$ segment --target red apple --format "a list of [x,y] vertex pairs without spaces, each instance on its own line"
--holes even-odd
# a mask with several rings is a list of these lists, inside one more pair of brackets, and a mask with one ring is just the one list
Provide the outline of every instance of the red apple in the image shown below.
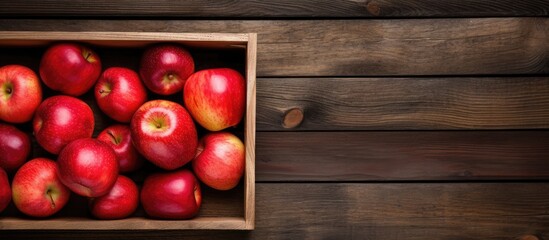
[[119,165],[119,169],[121,173],[131,172],[137,169],[142,166],[143,160],[135,148],[132,143],[131,136],[131,132],[129,126],[123,125],[113,125],[104,129],[96,138],[112,147],[116,155]]
[[117,121],[126,123],[130,121],[134,113],[147,99],[147,94],[146,90],[138,76],[133,70],[119,67],[112,67],[105,70],[95,85],[95,98],[100,109],[108,116]]
[[10,185],[7,174],[1,167],[0,169],[0,213],[8,206],[11,201],[12,195]]
[[131,131],[131,137],[135,147],[144,157],[156,165],[167,170],[173,170],[182,166],[191,161],[195,154],[198,142],[197,133],[193,120],[184,108],[177,103],[165,100],[153,100],[144,104],[137,110],[132,119],[130,127]]
[[12,123],[22,123],[31,120],[36,109],[39,105],[42,99],[42,92],[39,79],[38,78],[34,71],[24,66],[16,65],[8,65],[6,66],[0,67],[0,120]]
[[155,93],[163,95],[168,95],[173,94],[182,90],[188,77],[194,72],[194,61],[189,52],[182,47],[174,44],[164,44],[150,47],[145,51],[141,59],[140,69],[139,70],[141,78],[148,89]]
[[196,157],[193,161],[192,165],[194,172],[199,179],[208,186],[218,190],[228,190],[234,188],[239,182],[244,172],[245,162],[245,147],[241,140],[233,134],[226,132],[217,132],[207,134],[200,140]]
[[236,71],[228,68],[220,68],[216,69],[210,69],[199,71],[189,77],[185,86],[183,96],[186,107],[194,119],[205,128],[211,131],[217,131],[222,130],[228,127],[235,126],[242,120],[246,105],[246,83],[242,75]]
[[151,175],[145,179],[141,193],[141,202],[144,209],[148,216],[155,218],[168,219],[188,219],[194,217],[198,212],[201,205],[201,193],[199,184],[192,172],[186,169],[164,173],[159,173]]
[[96,197],[104,195],[108,193],[114,185],[119,173],[118,164],[114,150],[106,144],[96,139],[86,138],[82,138],[74,141],[68,144],[59,154],[57,162],[57,172],[62,183],[74,192],[80,195],[88,197]]
[[119,175],[112,189],[105,195],[100,197],[90,199],[90,208],[93,216],[100,219],[122,219],[131,215],[137,208],[139,201],[139,193],[137,185],[128,177],[121,175]]
[[58,95],[46,99],[41,103],[36,112],[33,122],[33,126],[34,134],[38,143],[46,150],[51,153],[57,154],[69,143],[77,139],[84,138],[88,138],[92,136],[95,122],[92,110],[85,102],[74,97]]
[[89,90],[95,83],[101,72],[101,61],[98,55],[91,49],[75,43],[60,43],[49,47],[42,57],[39,68],[41,78],[45,85],[54,90],[59,91],[64,94],[74,96],[80,96]]
[[28,135],[24,133],[15,127],[10,125],[0,123],[0,168],[2,168],[8,172],[12,172],[14,171],[24,164],[31,151],[31,143]]
[[15,174],[12,184],[12,196],[15,206],[22,212],[27,215],[34,217],[47,217],[53,215],[64,207],[68,201],[70,196],[70,190],[61,183],[56,172],[56,163],[52,160],[44,158],[36,158],[24,164]]

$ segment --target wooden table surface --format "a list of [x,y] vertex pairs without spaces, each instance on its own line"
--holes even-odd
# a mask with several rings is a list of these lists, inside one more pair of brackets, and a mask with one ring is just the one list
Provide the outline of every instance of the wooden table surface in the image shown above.
[[549,239],[549,0],[364,0],[342,1],[320,0],[228,1],[110,0],[82,1],[26,0],[28,1],[0,1],[0,31],[67,31],[196,32],[258,32],[257,75],[256,221],[256,230],[249,231],[0,231],[0,238],[41,239],[107,238],[120,239],[457,239]]

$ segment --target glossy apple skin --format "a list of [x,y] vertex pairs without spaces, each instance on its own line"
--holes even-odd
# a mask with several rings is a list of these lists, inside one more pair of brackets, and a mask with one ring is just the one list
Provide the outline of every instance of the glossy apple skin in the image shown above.
[[90,210],[93,216],[99,219],[106,219],[110,220],[117,219],[122,219],[128,217],[137,209],[139,201],[139,191],[137,185],[129,178],[123,175],[119,175],[113,187],[106,195],[99,197],[90,199]]
[[29,136],[15,127],[11,125],[0,123],[0,168],[1,168],[8,172],[12,172],[14,171],[24,164],[31,151],[31,144]]
[[105,70],[95,85],[94,95],[100,109],[111,118],[119,122],[128,123],[137,109],[147,100],[147,92],[137,73],[130,69],[119,67],[112,67]]
[[144,209],[148,216],[161,219],[188,219],[194,217],[198,212],[201,205],[201,201],[202,197],[199,183],[191,171],[183,169],[177,171],[153,174],[146,178],[141,191],[141,202]]
[[15,205],[20,211],[29,216],[36,217],[47,217],[53,215],[64,207],[68,201],[71,193],[69,189],[61,183],[56,172],[56,163],[52,160],[44,158],[37,158],[31,160],[23,165],[15,174],[12,184],[12,198]]
[[129,126],[117,124],[118,125],[113,125],[106,128],[96,136],[98,140],[103,142],[110,146],[114,151],[116,155],[119,166],[119,172],[124,173],[131,172],[136,170],[142,166],[144,161],[135,148],[132,143],[131,136],[131,132]]
[[118,164],[114,150],[106,144],[96,139],[88,138],[82,138],[74,141],[68,144],[60,153],[57,160],[57,172],[62,183],[74,192],[82,196],[89,197],[98,197],[107,194],[115,183],[119,173]]
[[39,80],[34,71],[24,66],[18,65],[7,65],[0,68],[0,120],[12,123],[23,123],[31,120],[37,107],[39,106],[42,99],[42,91]]
[[197,132],[193,120],[185,109],[177,103],[165,100],[153,100],[144,104],[137,110],[132,119],[130,127],[132,141],[137,150],[147,159],[154,164],[166,170],[174,170],[184,165],[192,160],[195,155],[198,142]]
[[149,47],[144,53],[141,59],[139,73],[146,87],[155,93],[163,95],[170,95],[181,91],[183,88],[187,79],[194,71],[194,61],[190,53],[182,47],[174,44],[163,44]]
[[211,131],[219,131],[232,126],[236,126],[241,120],[245,111],[246,105],[246,82],[242,75],[236,71],[228,68],[217,68],[198,71],[189,77],[185,86],[183,96],[185,105],[192,116],[201,126]]
[[98,55],[92,50],[79,44],[71,43],[59,43],[48,48],[42,57],[39,68],[41,78],[45,85],[52,89],[71,96],[79,96],[91,89],[97,80],[101,72],[101,61]]
[[239,182],[244,173],[245,163],[245,147],[241,140],[233,134],[226,132],[214,132],[206,135],[200,140],[196,157],[192,163],[193,171],[200,180],[208,186],[218,190],[228,190],[234,188]]
[[8,206],[11,201],[12,197],[12,193],[10,185],[7,174],[4,170],[5,169],[0,168],[0,213]]
[[57,155],[67,144],[77,139],[84,138],[88,138],[92,136],[95,122],[93,113],[90,107],[83,101],[73,97],[68,96],[58,95],[46,99],[41,103],[36,112],[33,122],[33,126],[34,134],[39,145],[49,152]]

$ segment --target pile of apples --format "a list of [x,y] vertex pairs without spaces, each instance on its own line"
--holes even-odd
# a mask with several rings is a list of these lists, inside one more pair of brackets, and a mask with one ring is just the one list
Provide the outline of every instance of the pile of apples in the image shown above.
[[[76,194],[89,198],[89,211],[96,219],[119,219],[131,216],[140,203],[148,217],[163,219],[188,219],[197,215],[202,202],[200,182],[216,190],[228,190],[237,186],[244,172],[245,162],[245,147],[241,140],[230,131],[241,122],[245,112],[246,82],[241,73],[229,68],[215,68],[196,71],[193,57],[183,46],[175,43],[154,44],[146,47],[137,70],[121,67],[111,67],[103,70],[100,57],[90,48],[80,43],[56,43],[48,48],[42,56],[39,67],[39,74],[23,65],[7,65],[0,68],[0,213],[12,202],[19,211],[31,217],[48,217],[60,211],[68,202],[71,194]],[[114,124],[103,129],[96,137],[92,138],[96,122],[92,109],[80,96],[94,90],[95,100],[100,111],[113,120]],[[144,158],[162,170],[148,173],[139,187],[127,174],[136,171],[144,165]],[[32,138],[56,160],[40,156],[30,159]],[[32,123],[33,132],[32,137],[18,128],[25,123]],[[44,100],[42,90],[45,86],[55,93]],[[170,101],[168,96],[182,93],[181,101]],[[198,124],[207,130],[199,137]],[[149,99],[151,92],[160,98]]]

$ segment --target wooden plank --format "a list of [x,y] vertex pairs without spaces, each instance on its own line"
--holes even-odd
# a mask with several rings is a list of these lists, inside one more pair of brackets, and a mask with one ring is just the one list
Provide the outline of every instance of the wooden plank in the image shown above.
[[549,183],[538,184],[300,184],[292,185],[284,184],[262,185],[258,186],[258,217],[257,232],[253,232],[254,236],[276,236],[287,239],[349,239],[353,238],[372,239],[509,239],[530,232],[540,232],[544,234],[539,237],[544,239],[548,237],[549,218],[546,213],[549,208],[547,202]]
[[159,220],[144,218],[128,218],[119,220],[105,221],[90,220],[89,218],[53,218],[46,221],[38,219],[24,219],[7,217],[0,220],[0,230],[6,229],[15,230],[42,230],[44,229],[49,230],[53,229],[64,230],[133,230],[137,229],[144,230],[166,230],[213,229],[222,230],[227,229],[238,230],[249,229],[244,218],[232,217],[197,217],[190,220],[183,221],[165,220]]
[[0,30],[22,31],[96,31],[169,32],[258,32],[257,76],[371,76],[420,75],[549,74],[549,47],[547,43],[549,28],[549,18],[468,18],[466,19],[407,19],[385,20],[298,20],[294,21],[274,20],[179,21],[159,20],[100,20],[28,19],[0,19]]
[[220,231],[105,231],[96,232],[64,231],[57,232],[47,231],[7,231],[1,232],[3,239],[27,239],[31,238],[50,239],[70,239],[86,237],[116,239],[157,239],[174,238],[197,239],[412,239],[479,239],[486,240],[505,239],[514,240],[526,235],[533,235],[541,239],[549,239],[549,220],[548,213],[549,183],[475,183],[455,184],[433,183],[399,184],[285,184],[257,184],[257,220],[256,229],[250,232]]
[[64,41],[77,41],[93,45],[93,46],[126,48],[141,48],[159,42],[176,42],[186,46],[195,47],[223,49],[245,48],[249,38],[249,34],[213,33],[169,33],[147,32],[68,32],[50,31],[46,32],[42,31],[0,31],[0,45],[8,47],[41,47],[48,46],[51,42],[63,40]]
[[[108,221],[99,221],[94,219],[89,212],[88,206],[89,200],[73,193],[69,202],[63,209],[52,217],[44,219],[36,219],[30,218],[22,214],[12,203],[0,215],[0,237],[4,230],[123,230],[134,230],[138,229],[149,230],[165,230],[170,229],[174,230],[191,229],[249,229],[245,215],[244,202],[244,188],[241,183],[235,189],[228,191],[219,191],[203,185],[201,189],[202,193],[202,205],[196,218],[184,221],[170,220],[157,220],[146,218],[146,214],[141,206],[128,218],[122,220]],[[142,170],[128,175],[141,186],[144,176],[146,175],[145,170]],[[149,171],[153,167],[148,162],[146,167]]]
[[17,45],[20,40],[38,41],[35,45],[43,45],[41,41],[45,40],[50,41],[88,41],[94,45],[103,41],[108,43],[115,42],[119,43],[113,46],[124,47],[133,46],[133,42],[143,42],[146,44],[140,44],[141,47],[152,43],[167,41],[175,41],[184,43],[189,42],[204,42],[208,44],[214,44],[217,42],[228,42],[232,44],[243,44],[248,42],[249,34],[223,33],[169,33],[147,32],[65,32],[53,31],[45,32],[41,31],[37,32],[27,31],[10,31],[1,33],[0,39],[3,45],[13,39],[13,44]]
[[246,75],[247,87],[245,127],[245,134],[244,138],[245,148],[245,175],[243,180],[245,188],[244,202],[245,206],[244,212],[245,222],[245,229],[254,230],[255,222],[255,170],[256,128],[256,68],[257,46],[257,36],[255,33],[251,33],[248,40],[246,52]]
[[272,0],[267,2],[256,0],[242,0],[213,4],[209,1],[203,0],[179,1],[159,0],[155,1],[147,0],[120,0],[116,1],[98,0],[92,2],[81,0],[29,0],[25,1],[0,1],[0,15],[7,17],[131,17],[153,17],[202,18],[295,18],[328,17],[332,18],[383,17],[448,17],[497,16],[547,16],[549,12],[549,2],[542,0],[527,0],[523,1],[505,0],[379,0],[372,1],[366,0],[341,1],[321,0],[303,0],[299,1],[285,0]]
[[549,179],[549,131],[399,131],[379,132],[258,132],[257,137],[257,150],[256,165],[257,181],[401,181],[449,181],[492,180],[545,180]]
[[[268,78],[258,79],[258,107],[257,120],[258,130],[264,131],[297,130],[353,130],[450,129],[540,129],[549,127],[549,77],[490,77],[488,78]],[[289,129],[285,122],[289,111],[296,108],[302,111],[302,122]],[[296,118],[291,112],[289,118]]]

